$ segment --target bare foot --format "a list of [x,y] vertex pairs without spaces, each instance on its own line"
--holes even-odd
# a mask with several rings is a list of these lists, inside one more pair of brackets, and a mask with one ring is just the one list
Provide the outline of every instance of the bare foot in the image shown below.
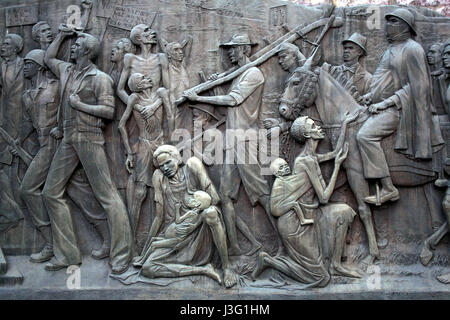
[[262,248],[262,244],[258,242],[257,242],[250,251],[245,254],[246,256],[250,256],[254,254]]
[[442,283],[446,284],[450,284],[450,273],[446,273],[448,274],[442,274],[444,275],[437,276],[437,280],[441,282]]
[[256,268],[254,270],[251,275],[252,279],[255,280],[261,273],[261,272],[265,270],[267,266],[264,260],[267,256],[268,257],[270,256],[265,252],[263,251],[258,254],[258,255]]
[[330,273],[333,275],[343,276],[347,277],[358,278],[362,278],[362,275],[356,270],[349,268],[347,268],[341,265],[336,265],[338,266],[331,265],[330,268]]
[[226,288],[230,288],[234,286],[237,282],[237,278],[235,273],[229,268],[227,268],[223,270],[224,275],[223,280],[224,284]]
[[376,258],[375,256],[368,254],[360,263],[361,269],[366,270],[368,266],[373,264]]
[[209,263],[204,267],[205,269],[205,275],[215,280],[220,284],[222,284],[222,280],[220,276],[212,265]]
[[420,259],[421,263],[425,266],[430,262],[433,256],[433,255],[432,251],[431,251],[427,241],[426,242],[425,240],[424,245],[420,254]]

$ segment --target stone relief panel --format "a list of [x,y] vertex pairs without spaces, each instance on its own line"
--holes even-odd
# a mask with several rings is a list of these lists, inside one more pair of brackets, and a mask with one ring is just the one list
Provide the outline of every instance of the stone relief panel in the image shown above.
[[86,265],[94,286],[109,280],[122,287],[143,283],[171,290],[190,287],[199,278],[203,287],[244,290],[273,289],[294,290],[316,287],[331,291],[339,284],[363,292],[373,272],[395,284],[406,280],[406,290],[430,290],[440,284],[447,293],[449,280],[449,121],[450,19],[420,8],[391,6],[343,8],[326,5],[308,7],[280,1],[180,0],[149,1],[143,0],[20,1],[13,6],[0,1],[1,58],[0,77],[0,285],[27,282],[27,277],[35,277],[45,283],[52,274]]

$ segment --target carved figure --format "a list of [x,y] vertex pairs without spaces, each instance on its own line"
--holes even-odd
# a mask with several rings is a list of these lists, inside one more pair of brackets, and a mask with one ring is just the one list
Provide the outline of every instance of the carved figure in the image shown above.
[[[271,170],[273,174],[276,178],[274,182],[274,188],[278,188],[278,185],[284,184],[284,180],[290,179],[288,178],[282,178],[290,176],[291,171],[287,162],[283,158],[278,158],[273,161],[271,165]],[[315,223],[313,219],[306,219],[302,207],[296,202],[292,202],[292,208],[298,216],[299,221],[301,225],[311,224]]]
[[[222,168],[220,188],[224,218],[230,243],[230,253],[234,255],[241,255],[241,250],[237,239],[236,226],[252,244],[252,248],[248,254],[254,254],[261,246],[242,219],[235,212],[233,202],[237,197],[241,182],[242,182],[253,206],[258,202],[263,206],[275,231],[276,229],[275,223],[270,214],[269,196],[270,192],[267,182],[260,174],[261,167],[256,159],[248,163],[242,163],[242,157],[234,149],[234,163],[225,163]],[[256,67],[252,67],[233,80],[230,91],[227,95],[213,96],[198,96],[195,91],[191,90],[186,91],[183,96],[192,101],[227,107],[226,130],[252,130],[255,134],[258,129],[259,112],[262,100],[262,92],[264,81],[264,74]],[[252,44],[247,34],[235,34],[229,42],[221,45],[229,50],[228,55],[232,64],[240,67],[248,63]],[[227,141],[227,146],[233,148],[235,141]],[[251,158],[253,152],[248,152]],[[249,144],[255,144],[250,140]]]
[[[128,191],[128,172],[124,164],[126,161],[126,153],[118,127],[120,121],[127,106],[116,95],[115,103],[116,105],[116,111],[113,120],[105,127],[105,136],[110,136],[110,141],[106,143],[106,150],[107,154],[111,160],[111,166],[115,168],[112,172],[113,179],[119,191],[125,190],[131,194],[133,193],[133,188],[131,184]],[[121,73],[123,69],[123,62],[125,54],[135,52],[135,47],[129,38],[120,38],[114,45],[111,51],[110,61],[111,63],[110,69],[108,73],[114,81],[114,89],[117,94],[117,89]],[[136,126],[134,123],[127,126],[131,136],[136,136]],[[132,200],[133,196],[126,196],[127,201]],[[127,204],[130,209],[133,203]],[[130,184],[135,182],[133,179]]]
[[50,44],[53,40],[53,33],[51,28],[47,21],[39,21],[39,22],[35,24],[32,28],[32,39],[37,42],[39,43],[40,47],[42,50],[46,50],[49,46]]
[[[305,56],[301,53],[298,47],[293,44],[289,43],[283,43],[280,48],[277,54],[278,56],[278,62],[280,66],[284,71],[289,72],[289,77],[296,69],[304,64],[306,60]],[[280,135],[281,133],[288,132],[292,122],[287,119],[282,117],[281,119],[269,118],[263,120],[264,127],[268,130],[267,137],[270,138],[276,134]]]
[[190,87],[189,77],[185,65],[185,56],[189,55],[192,42],[192,37],[188,36],[185,40],[178,42],[165,43],[164,45],[168,60],[168,73],[170,81],[169,84],[169,96],[175,118],[175,122],[174,129],[182,128],[192,132],[192,110],[187,106],[180,106],[178,109],[175,105],[175,101],[181,97],[183,92]]
[[112,84],[112,80],[109,76],[97,69],[92,60],[98,55],[100,46],[99,40],[89,34],[77,33],[77,38],[71,49],[71,57],[76,63],[69,63],[56,59],[57,52],[63,41],[75,32],[61,25],[59,34],[47,50],[45,57],[45,63],[61,82],[61,113],[64,120],[62,127],[64,135],[51,164],[46,182],[42,194],[51,221],[54,247],[54,257],[46,266],[46,270],[58,270],[67,266],[81,263],[81,256],[77,244],[69,209],[63,195],[69,179],[80,162],[85,171],[95,196],[107,213],[111,236],[110,261],[113,273],[121,273],[127,270],[132,254],[132,233],[125,206],[111,178],[105,153],[103,136],[104,120],[113,118],[115,108]]
[[[41,197],[41,189],[44,184],[54,155],[58,144],[57,140],[61,138],[57,125],[57,117],[59,102],[59,81],[52,76],[44,64],[45,50],[36,49],[29,52],[25,57],[24,76],[31,81],[31,88],[25,91],[23,96],[24,108],[24,120],[21,127],[19,145],[23,143],[33,131],[37,131],[40,149],[29,165],[20,185],[19,193],[28,209],[34,226],[39,230],[45,241],[44,247],[41,251],[30,256],[31,262],[44,262],[50,260],[53,255],[53,245],[50,220]],[[92,190],[88,183],[83,168],[78,168],[70,180],[67,191],[69,196],[80,208],[83,214],[98,232],[102,240],[101,249],[92,251],[92,257],[99,259],[108,257],[110,249],[110,237],[105,213],[93,195]],[[15,155],[19,152],[15,149],[11,152]]]
[[427,54],[427,61],[430,67],[430,73],[432,82],[432,86],[434,102],[437,114],[445,114],[445,100],[442,99],[439,81],[439,77],[446,73],[445,72],[442,62],[442,57],[444,46],[442,43],[433,43],[429,48]]
[[342,41],[343,49],[344,47],[343,56],[344,64],[342,65],[330,67],[330,73],[341,85],[352,93],[356,90],[359,95],[357,96],[363,96],[368,91],[372,75],[366,71],[363,65],[363,59],[367,54],[366,48],[367,39],[362,35],[355,32],[349,38]]
[[16,34],[10,33],[5,36],[1,46],[0,55],[3,58],[0,66],[0,127],[4,133],[0,139],[0,201],[1,223],[9,227],[10,223],[15,224],[21,219],[23,215],[15,195],[15,191],[19,184],[16,172],[19,166],[19,157],[11,155],[11,152],[15,145],[13,141],[17,141],[19,134],[23,110],[22,103],[22,93],[24,88],[23,69],[24,63],[22,58],[18,56],[23,47],[23,41],[22,37]]
[[[153,47],[157,44],[156,31],[152,30],[148,25],[142,24],[134,26],[130,33],[130,40],[140,49],[140,53],[136,55],[132,53],[125,53],[123,69],[121,73],[117,91],[119,97],[126,105],[129,96],[125,89],[129,77],[134,73],[141,73],[151,79],[152,83],[155,88],[161,88],[159,87],[169,88],[168,62],[166,54],[162,53],[152,53]],[[174,114],[170,113],[167,117],[169,128],[169,138],[174,129],[175,123]]]
[[[340,166],[347,156],[348,148],[347,144],[342,148],[345,137],[347,123],[357,118],[353,114],[343,125],[339,142],[336,151],[325,154],[316,154],[316,149],[319,141],[325,137],[323,130],[308,117],[300,117],[295,120],[291,128],[291,134],[296,141],[305,145],[304,149],[295,161],[293,171],[291,176],[278,177],[273,185],[271,197],[271,213],[278,218],[278,230],[285,246],[288,256],[271,257],[266,252],[261,252],[258,257],[258,264],[252,275],[254,279],[267,267],[277,269],[290,277],[311,287],[322,287],[327,285],[330,279],[329,273],[353,277],[362,277],[357,271],[343,266],[341,260],[345,244],[345,239],[348,228],[351,224],[356,213],[347,204],[327,204],[335,185]],[[328,186],[323,179],[319,164],[334,158],[335,162],[334,170]],[[302,211],[310,217],[314,217],[315,224],[301,225],[301,218],[294,210],[294,205],[300,207]],[[324,265],[324,259],[327,255],[332,260],[329,269]],[[324,254],[324,249],[329,252]]]
[[186,239],[187,236],[198,227],[201,222],[201,215],[204,210],[210,207],[212,199],[208,193],[199,190],[194,192],[193,197],[187,201],[187,206],[191,209],[181,216],[180,211],[180,204],[177,202],[175,209],[175,222],[171,223],[161,237],[153,237],[152,240],[150,251],[153,251],[157,248],[170,248],[174,247]]
[[[420,255],[420,259],[423,265],[428,265],[433,256],[433,252],[431,250],[435,248],[441,240],[448,232],[450,229],[450,180],[446,179],[447,180],[436,180],[436,186],[441,187],[446,187],[446,193],[442,202],[442,206],[445,217],[447,221],[437,230],[425,240]],[[449,73],[450,75],[450,40],[443,45],[442,61],[445,73],[441,76],[440,81],[445,82]],[[449,110],[450,102],[450,86],[447,79],[447,87],[445,91],[441,94],[447,106],[447,110]],[[437,280],[446,284],[450,283],[450,273],[448,273],[437,276]]]
[[385,15],[387,21],[386,28],[386,34],[390,45],[382,57],[371,81],[370,91],[366,96],[371,101],[368,109],[371,115],[358,132],[357,138],[364,169],[364,176],[368,179],[381,179],[381,188],[379,203],[376,196],[369,196],[365,198],[365,202],[379,205],[388,201],[394,201],[399,199],[399,193],[393,184],[383,150],[380,143],[383,138],[390,135],[397,129],[394,150],[414,159],[431,160],[434,147],[438,147],[444,143],[439,129],[432,120],[432,116],[435,112],[431,99],[431,91],[428,72],[423,48],[411,38],[416,34],[414,26],[414,16],[406,9],[401,8]]
[[[182,165],[181,156],[177,148],[169,145],[162,145],[154,153],[154,162],[157,169],[152,178],[155,191],[156,214],[149,232],[147,242],[144,248],[142,256],[138,257],[134,260],[134,266],[142,266],[141,275],[148,277],[177,277],[198,274],[209,276],[222,284],[222,280],[210,263],[214,244],[218,251],[222,263],[223,275],[223,284],[228,288],[236,284],[237,279],[229,264],[225,231],[218,205],[220,201],[218,194],[201,161],[197,158],[191,157]],[[158,233],[163,234],[176,219],[176,214],[183,216],[190,211],[189,203],[194,193],[199,190],[208,193],[211,198],[211,205],[200,213],[201,220],[196,220],[199,225],[195,228],[188,228],[191,232],[185,235],[185,240],[170,248],[152,248],[151,245],[154,238]]]
[[[153,157],[153,153],[159,146],[164,144],[163,131],[163,109],[167,111],[170,107],[168,100],[164,97],[164,88],[157,89],[153,85],[151,78],[140,73],[134,73],[129,77],[128,86],[132,92],[128,100],[127,107],[119,123],[119,128],[127,154],[126,167],[129,173],[134,176],[135,186],[131,210],[131,226],[136,237],[137,228],[141,206],[147,194],[147,186],[151,186],[151,177],[153,173],[152,161]],[[137,124],[139,135],[139,140],[137,145],[137,149],[134,153],[129,142],[127,131],[125,126],[132,114]]]

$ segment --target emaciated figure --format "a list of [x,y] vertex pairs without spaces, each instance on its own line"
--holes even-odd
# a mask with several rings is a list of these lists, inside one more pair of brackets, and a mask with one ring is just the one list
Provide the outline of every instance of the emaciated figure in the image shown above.
[[[327,285],[330,279],[329,273],[352,277],[361,277],[358,271],[342,265],[341,260],[345,244],[346,233],[356,214],[352,208],[343,203],[328,204],[334,188],[340,166],[347,156],[348,148],[346,144],[342,147],[345,135],[345,124],[336,150],[326,154],[316,154],[317,145],[325,136],[321,128],[315,124],[308,116],[296,118],[291,128],[291,134],[296,141],[305,145],[304,150],[295,160],[292,174],[273,186],[271,197],[271,213],[278,218],[278,231],[289,256],[272,257],[263,251],[259,254],[257,266],[252,275],[254,279],[266,268],[270,267],[280,271],[293,279],[312,287],[322,287]],[[335,164],[334,169],[328,185],[324,182],[319,163],[335,158]],[[294,201],[299,205],[306,216],[314,219],[315,224],[301,225],[300,220],[293,207]],[[331,263],[328,270],[324,263],[324,257],[330,257]]]
[[[197,274],[206,275],[213,278],[222,284],[222,280],[210,264],[214,247],[218,250],[222,265],[223,273],[223,282],[226,287],[231,287],[235,285],[237,280],[229,262],[225,230],[222,220],[220,210],[217,206],[220,200],[215,188],[202,162],[198,158],[190,157],[183,166],[181,156],[176,146],[162,145],[154,153],[154,163],[157,168],[152,178],[155,191],[155,198],[156,214],[148,235],[148,239],[141,256],[134,259],[134,266],[141,267],[141,275],[151,278],[160,277],[177,277]],[[154,251],[151,245],[154,237],[158,234],[164,234],[176,219],[177,210],[180,210],[178,215],[182,216],[191,210],[188,203],[197,190],[207,192],[211,198],[211,205],[200,213],[201,221],[198,226],[191,231],[182,242],[171,248],[158,248]]]

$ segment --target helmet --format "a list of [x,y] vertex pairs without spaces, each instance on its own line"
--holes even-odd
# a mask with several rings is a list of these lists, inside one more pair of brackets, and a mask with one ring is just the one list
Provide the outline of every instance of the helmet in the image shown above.
[[24,58],[24,60],[31,60],[35,62],[40,65],[40,66],[45,67],[44,60],[45,51],[40,49],[34,49],[27,53],[27,54]]
[[363,51],[364,55],[367,55],[367,52],[365,47],[367,42],[367,41],[366,37],[356,32],[349,37],[351,38],[346,39],[341,42],[343,44],[347,42],[351,42],[354,43],[360,47]]
[[413,14],[408,10],[403,8],[398,8],[400,9],[397,9],[392,12],[385,15],[386,20],[389,16],[393,16],[398,18],[402,20],[407,23],[412,31],[413,35],[417,35],[417,33],[415,29],[415,19]]

